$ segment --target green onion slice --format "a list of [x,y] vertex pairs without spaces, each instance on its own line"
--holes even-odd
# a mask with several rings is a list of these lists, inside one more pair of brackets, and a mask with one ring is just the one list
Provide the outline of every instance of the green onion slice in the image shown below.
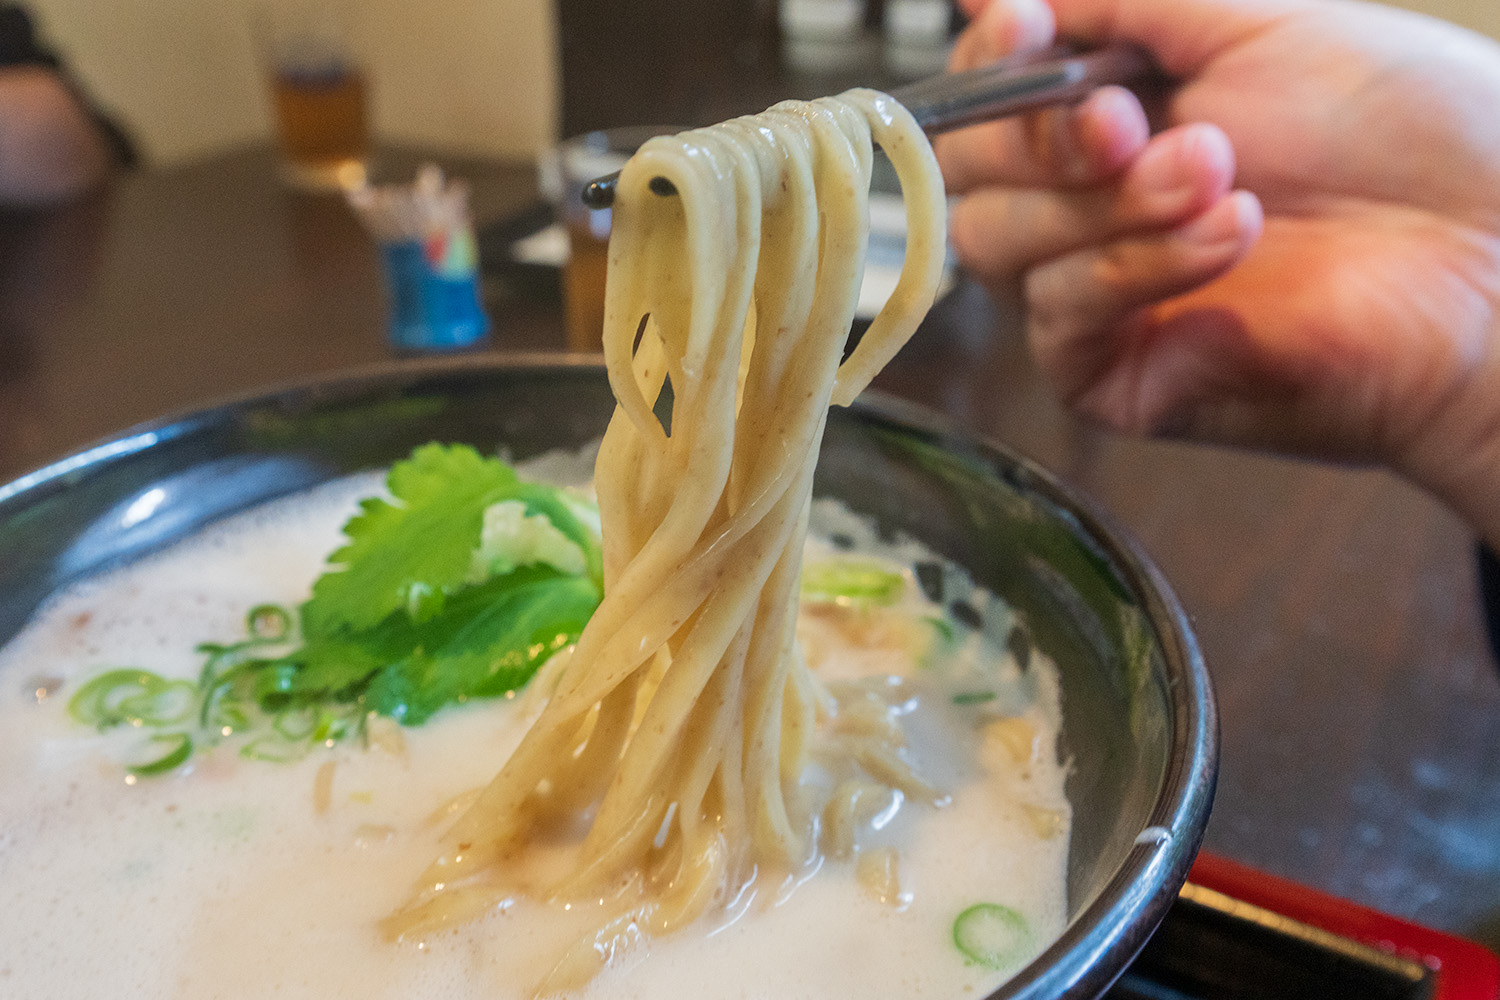
[[191,713],[196,693],[194,685],[185,681],[170,681],[151,672],[133,668],[121,668],[107,671],[93,678],[78,690],[68,704],[68,710],[75,720],[104,730],[123,724],[161,726],[179,722]]
[[319,716],[317,724],[312,733],[312,742],[321,743],[331,739],[335,741],[341,740],[349,733],[356,720],[349,715],[324,709]]
[[1012,908],[992,903],[981,903],[969,907],[959,914],[953,925],[953,939],[956,946],[971,962],[993,969],[1002,969],[1014,964],[1023,954],[1030,942],[1031,934],[1028,923],[1022,915]]
[[936,616],[926,616],[924,620],[931,626],[936,633],[940,641],[946,644],[954,642],[957,637],[957,633],[952,623],[944,618]]
[[803,569],[801,589],[803,598],[816,602],[856,606],[889,605],[895,603],[904,593],[905,580],[901,573],[884,564],[866,559],[836,558],[809,563]]
[[289,741],[310,741],[319,723],[319,714],[316,708],[308,706],[287,709],[277,713],[273,718],[272,725],[276,732]]
[[306,740],[291,741],[278,736],[256,739],[243,746],[240,751],[240,755],[247,759],[282,763],[295,761],[304,758],[310,750],[310,743]]
[[[219,728],[223,725],[229,725],[236,729],[242,728],[248,716],[237,706],[253,701],[260,670],[270,661],[258,659],[244,659],[215,676],[206,666],[205,671],[206,680],[200,680],[200,726],[204,728]],[[237,716],[240,722],[235,722],[232,716]]]
[[261,642],[280,642],[288,639],[291,628],[291,613],[285,608],[279,605],[267,603],[255,606],[247,614],[246,623],[247,631],[253,640]]
[[129,765],[128,770],[133,774],[143,776],[163,774],[175,769],[189,758],[192,752],[193,746],[191,737],[186,733],[153,734],[146,742],[146,746],[156,747],[156,756],[137,764]]

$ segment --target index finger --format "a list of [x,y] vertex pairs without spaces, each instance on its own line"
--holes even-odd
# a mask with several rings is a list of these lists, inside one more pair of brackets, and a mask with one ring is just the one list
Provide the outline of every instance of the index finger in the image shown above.
[[[939,137],[935,145],[949,192],[962,193],[978,186],[996,183],[1038,185],[1090,183],[1114,175],[1143,146],[1148,130],[1137,102],[1127,93],[1112,88],[1097,93],[1076,107],[1048,109],[1004,121],[982,124]],[[965,8],[975,16],[958,39],[949,67],[955,72],[977,67],[1012,54],[1050,46],[1056,34],[1052,9],[1045,0],[967,0]]]
[[1117,175],[1144,147],[1151,133],[1144,111],[1135,95],[1120,87],[1103,87],[1074,107],[1048,109],[1016,119],[982,124],[937,137],[934,145],[949,193],[959,194],[987,185],[1056,186],[1086,186]]
[[1056,23],[1052,8],[1043,0],[971,0],[971,22],[959,36],[949,61],[949,71],[956,72],[976,68],[1017,52],[1045,48],[1053,43],[1056,33]]

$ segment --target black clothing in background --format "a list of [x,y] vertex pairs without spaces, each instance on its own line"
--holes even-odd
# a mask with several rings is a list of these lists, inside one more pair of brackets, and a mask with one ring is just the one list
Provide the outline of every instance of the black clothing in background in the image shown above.
[[54,70],[88,114],[106,141],[117,164],[126,168],[138,163],[134,145],[125,131],[116,123],[100,111],[70,76],[57,56],[38,42],[31,18],[21,6],[10,3],[0,3],[0,68],[18,66],[39,66]]
[[13,4],[0,4],[0,66],[41,65],[56,69],[61,67],[58,60],[53,54],[38,45],[30,18],[23,9]]
[[1498,664],[1500,661],[1500,561],[1488,546],[1480,545],[1478,549],[1478,560],[1480,591],[1484,609],[1486,628],[1491,650]]

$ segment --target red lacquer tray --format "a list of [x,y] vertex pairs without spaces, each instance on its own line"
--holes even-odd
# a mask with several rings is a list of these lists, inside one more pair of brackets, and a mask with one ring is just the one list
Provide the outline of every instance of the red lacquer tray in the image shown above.
[[1201,854],[1171,911],[1138,958],[1107,994],[1108,1000],[1481,1000],[1500,1000],[1500,959],[1479,944],[1403,920],[1209,854]]

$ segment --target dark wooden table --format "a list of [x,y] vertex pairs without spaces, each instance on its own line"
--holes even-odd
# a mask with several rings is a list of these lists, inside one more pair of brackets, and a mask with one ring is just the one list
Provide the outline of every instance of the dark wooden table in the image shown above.
[[[879,382],[882,388],[943,410],[982,434],[1009,442],[1093,495],[1146,545],[1191,613],[1218,688],[1223,724],[1222,771],[1207,846],[1221,854],[1373,906],[1500,947],[1500,675],[1484,644],[1477,608],[1471,533],[1435,503],[1390,476],[1190,446],[1120,440],[1079,423],[1056,405],[1029,362],[1013,316],[962,284],[937,310]],[[285,380],[386,358],[382,285],[373,247],[338,200],[293,195],[276,187],[265,151],[248,150],[189,168],[125,177],[105,194],[54,215],[0,217],[0,482],[131,423]],[[497,282],[486,297],[495,327],[492,351],[555,349],[563,344],[558,303]],[[535,198],[529,167],[459,162],[453,167],[472,181],[480,222],[516,212]],[[394,172],[411,169],[412,157],[389,157]]]

